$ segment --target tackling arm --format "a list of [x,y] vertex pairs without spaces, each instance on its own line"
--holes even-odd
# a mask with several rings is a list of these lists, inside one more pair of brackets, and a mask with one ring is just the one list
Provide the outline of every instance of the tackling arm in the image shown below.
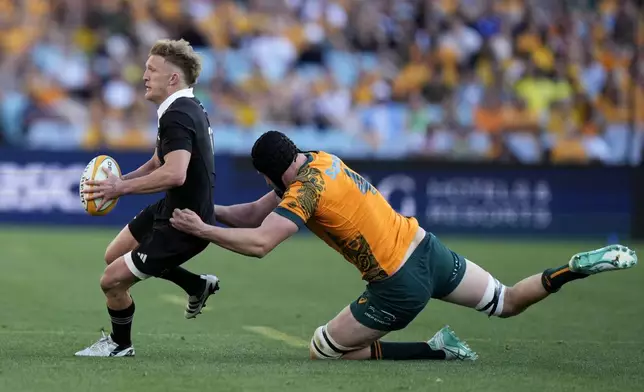
[[228,206],[214,205],[216,220],[230,227],[237,228],[258,228],[266,218],[278,205],[280,200],[273,190],[259,199],[253,202]]
[[276,213],[270,213],[258,228],[222,228],[206,224],[193,212],[189,210],[180,210],[176,209],[170,221],[173,226],[178,229],[209,241],[224,248],[240,254],[252,257],[262,258],[282,242],[298,231],[298,225]]

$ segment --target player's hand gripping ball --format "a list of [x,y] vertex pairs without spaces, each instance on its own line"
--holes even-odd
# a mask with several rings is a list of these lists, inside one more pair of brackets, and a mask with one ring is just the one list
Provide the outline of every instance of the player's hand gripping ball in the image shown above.
[[104,155],[100,155],[90,161],[83,172],[80,182],[79,190],[81,202],[87,213],[94,216],[101,216],[110,212],[116,205],[120,195],[117,188],[120,182],[121,172],[117,162],[111,157]]

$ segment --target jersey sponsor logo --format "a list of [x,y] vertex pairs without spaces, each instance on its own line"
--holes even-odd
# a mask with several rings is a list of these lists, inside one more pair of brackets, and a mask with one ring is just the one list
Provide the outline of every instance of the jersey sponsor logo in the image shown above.
[[0,212],[60,212],[80,214],[85,213],[78,196],[79,188],[79,181],[85,167],[84,164],[63,165],[55,163],[35,163],[22,164],[1,162],[0,167]]
[[459,271],[461,267],[461,263],[459,258],[455,255],[453,255],[454,261],[454,267],[452,270],[452,272],[449,281],[451,282],[455,280],[458,275]]
[[332,162],[331,167],[325,170],[325,174],[331,178],[331,180],[335,180],[339,174],[343,171],[356,185],[362,194],[369,192],[375,195],[377,192],[377,190],[369,181],[359,174],[345,167],[343,170],[342,164],[339,158],[335,155],[331,155]]
[[337,175],[341,172],[341,162],[337,156],[331,155],[332,159],[332,166],[325,171],[325,174],[331,178],[333,180],[337,179]]
[[390,326],[396,322],[396,316],[391,313],[385,311],[381,309],[376,308],[372,305],[367,307],[367,309],[364,313],[365,316],[378,323],[384,325]]
[[214,154],[215,145],[214,142],[214,137],[213,132],[211,127],[208,127],[208,131],[210,139],[210,142],[213,154]]
[[377,193],[377,189],[367,181],[367,180],[357,173],[352,171],[345,167],[344,171],[347,176],[354,182],[362,194],[366,194],[368,192],[375,195]]
[[213,155],[215,150],[214,135],[210,122],[208,113],[203,104],[198,100],[196,100],[203,112],[205,116],[206,120],[208,124],[208,132]]

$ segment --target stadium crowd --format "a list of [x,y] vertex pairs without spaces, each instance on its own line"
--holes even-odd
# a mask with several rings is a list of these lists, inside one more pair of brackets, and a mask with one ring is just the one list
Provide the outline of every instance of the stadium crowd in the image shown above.
[[141,78],[149,47],[159,38],[186,38],[203,55],[203,72],[194,91],[209,111],[219,152],[247,153],[255,135],[273,127],[290,134],[299,145],[356,155],[399,156],[421,155],[456,160],[475,159],[562,163],[599,161],[609,164],[640,162],[644,136],[644,8],[643,0],[135,0],[0,0],[0,144],[20,147],[54,149],[150,149],[156,137],[156,108],[144,101]]

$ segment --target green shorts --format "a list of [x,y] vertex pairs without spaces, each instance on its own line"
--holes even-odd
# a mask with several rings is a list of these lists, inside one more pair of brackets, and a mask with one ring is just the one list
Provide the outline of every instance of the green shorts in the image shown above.
[[461,281],[465,273],[466,266],[465,259],[445,246],[430,232],[423,239],[402,268],[392,276],[384,280],[368,284],[364,293],[355,301],[350,304],[350,309],[354,317],[363,325],[369,328],[384,331],[393,331],[405,328],[425,307],[431,298],[442,298],[451,293]]

